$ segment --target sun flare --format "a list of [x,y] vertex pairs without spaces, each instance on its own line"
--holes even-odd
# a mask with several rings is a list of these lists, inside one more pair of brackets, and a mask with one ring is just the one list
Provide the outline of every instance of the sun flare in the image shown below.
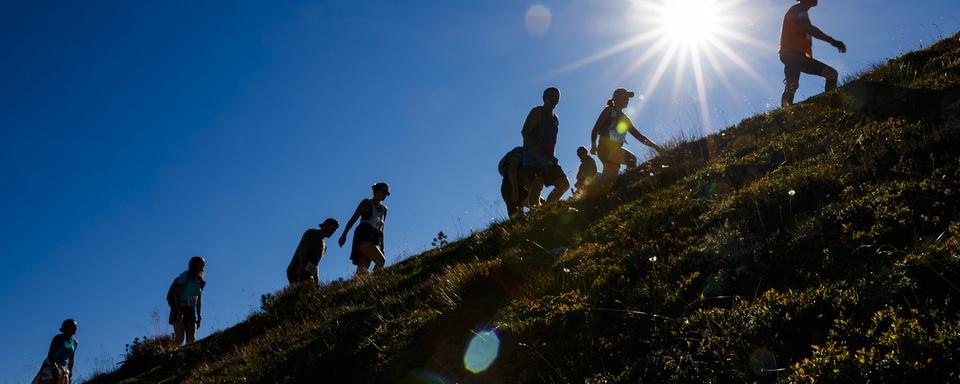
[[753,37],[749,31],[752,24],[749,14],[748,0],[625,0],[629,5],[629,12],[624,13],[621,20],[627,31],[635,31],[632,36],[583,58],[559,68],[556,72],[570,71],[618,54],[635,54],[636,58],[621,71],[617,82],[625,82],[632,78],[642,84],[638,91],[642,97],[634,109],[638,114],[651,98],[661,98],[659,87],[670,72],[673,76],[672,95],[674,101],[685,83],[693,85],[702,125],[706,132],[711,131],[708,89],[720,84],[730,97],[737,98],[739,94],[728,75],[731,71],[746,75],[766,88],[772,89],[767,81],[740,56],[744,44],[775,52],[775,47]]
[[720,15],[717,10],[715,0],[673,0],[658,5],[659,17],[658,22],[663,29],[665,36],[672,39],[676,42],[688,45],[700,45],[704,43],[715,35]]

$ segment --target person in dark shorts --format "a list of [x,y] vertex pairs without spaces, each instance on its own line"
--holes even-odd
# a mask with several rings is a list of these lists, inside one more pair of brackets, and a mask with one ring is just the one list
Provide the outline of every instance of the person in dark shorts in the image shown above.
[[60,328],[61,333],[53,337],[50,345],[47,356],[42,365],[40,370],[31,383],[34,384],[57,384],[70,383],[74,369],[75,355],[78,345],[78,341],[73,337],[76,333],[78,328],[76,320],[70,319],[64,320]]
[[206,283],[204,279],[205,261],[201,256],[193,256],[188,263],[188,270],[180,274],[171,285],[167,298],[170,309],[169,323],[174,326],[174,338],[177,345],[193,343],[196,337],[196,331],[199,327],[202,319],[202,292]]
[[330,237],[336,232],[339,227],[338,221],[332,218],[329,218],[319,225],[319,229],[307,229],[304,233],[289,265],[286,272],[290,284],[307,281],[318,282],[318,265],[326,250],[326,246],[325,239]]
[[781,101],[782,107],[786,107],[793,104],[795,94],[799,87],[799,77],[803,73],[825,77],[825,93],[836,88],[838,79],[838,72],[833,68],[813,58],[812,51],[812,37],[826,42],[837,48],[840,53],[845,53],[847,49],[844,43],[829,36],[816,27],[812,25],[808,14],[810,9],[818,5],[818,0],[798,0],[798,4],[791,7],[786,13],[783,21],[780,44],[780,60],[784,64],[785,86]]
[[576,183],[572,191],[574,195],[580,196],[586,192],[586,188],[592,184],[597,176],[597,167],[596,162],[589,153],[588,149],[583,146],[577,147],[577,154],[581,161],[576,178]]
[[559,119],[554,111],[560,100],[560,90],[554,87],[549,87],[543,91],[543,105],[535,107],[529,112],[522,129],[524,155],[522,165],[525,171],[529,172],[528,177],[528,198],[530,208],[540,205],[540,194],[544,186],[550,186],[554,187],[546,201],[550,203],[558,201],[569,187],[569,182],[554,156],[559,126]]
[[604,195],[608,188],[612,186],[618,176],[621,165],[626,165],[628,170],[637,167],[637,157],[631,152],[623,147],[626,142],[626,135],[629,133],[642,143],[662,154],[663,149],[638,131],[629,117],[623,111],[627,106],[634,93],[623,88],[619,88],[614,91],[613,95],[599,116],[591,133],[591,153],[597,154],[603,166],[597,190],[598,195]]
[[356,276],[367,275],[371,261],[375,263],[374,272],[381,270],[385,265],[384,248],[384,238],[383,231],[387,213],[387,207],[381,203],[390,195],[388,184],[382,182],[372,185],[373,196],[371,199],[363,199],[358,205],[353,215],[348,222],[338,241],[341,247],[345,246],[347,234],[359,218],[360,222],[354,233],[350,259],[357,267]]

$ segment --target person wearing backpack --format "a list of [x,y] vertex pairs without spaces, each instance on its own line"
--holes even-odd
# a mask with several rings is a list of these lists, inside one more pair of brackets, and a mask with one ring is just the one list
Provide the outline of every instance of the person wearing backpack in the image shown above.
[[523,147],[515,147],[501,158],[498,164],[498,171],[502,178],[501,189],[501,195],[507,207],[508,217],[512,217],[522,212],[522,208],[526,203],[527,196],[528,192],[526,183],[522,181],[520,174],[523,155]]
[[319,280],[318,275],[318,265],[326,250],[326,246],[325,239],[330,237],[337,231],[339,224],[337,219],[329,218],[319,225],[319,229],[307,229],[304,233],[296,249],[293,257],[286,271],[289,283],[292,285],[298,282],[311,281],[316,284]]
[[196,331],[199,327],[202,319],[202,291],[206,285],[204,278],[205,259],[199,256],[193,256],[188,263],[188,270],[183,272],[172,282],[167,295],[167,301],[170,308],[169,324],[174,327],[174,338],[177,345],[182,345],[185,340],[187,344],[195,342]]
[[72,319],[67,319],[62,322],[59,334],[52,339],[47,356],[42,365],[40,370],[31,383],[34,384],[70,384],[72,377],[72,373],[74,369],[75,355],[78,346],[78,342],[74,337],[78,329],[76,320]]
[[341,248],[346,242],[347,234],[359,218],[360,222],[354,233],[350,258],[353,264],[357,266],[356,276],[362,276],[367,274],[371,262],[375,263],[374,272],[381,270],[385,265],[384,248],[384,237],[383,232],[388,209],[382,202],[390,195],[389,184],[380,181],[372,186],[373,195],[372,199],[363,199],[358,205],[353,215],[349,220],[338,242]]
[[590,152],[599,156],[603,166],[600,178],[601,189],[600,194],[604,194],[609,187],[613,185],[618,176],[620,165],[626,165],[628,170],[637,167],[637,157],[631,152],[623,147],[626,142],[626,134],[630,134],[642,143],[662,154],[663,149],[638,131],[630,119],[623,111],[628,105],[630,97],[634,97],[634,93],[623,88],[619,88],[614,91],[612,98],[608,100],[606,106],[599,116],[591,133],[591,147]]

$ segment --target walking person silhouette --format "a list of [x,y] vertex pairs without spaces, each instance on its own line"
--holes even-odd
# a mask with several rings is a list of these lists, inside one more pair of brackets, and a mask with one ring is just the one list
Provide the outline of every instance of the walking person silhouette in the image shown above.
[[603,167],[597,188],[591,190],[591,195],[603,196],[617,179],[621,164],[626,166],[628,170],[637,167],[637,157],[630,151],[624,148],[626,141],[626,135],[629,133],[642,143],[662,154],[663,149],[638,131],[629,117],[624,113],[624,109],[628,106],[630,98],[634,97],[634,92],[619,87],[613,93],[612,98],[608,100],[606,106],[599,116],[591,133],[591,153],[597,154],[602,163]]
[[381,270],[385,265],[384,248],[384,237],[383,233],[385,221],[387,216],[387,207],[381,203],[390,195],[389,185],[380,181],[372,186],[373,195],[372,199],[363,199],[358,205],[353,215],[348,222],[340,237],[338,242],[341,248],[346,242],[347,234],[359,218],[360,222],[354,233],[350,259],[357,267],[356,276],[367,275],[371,261],[375,264],[374,272]]
[[74,370],[75,354],[78,346],[78,342],[74,337],[78,329],[76,320],[72,319],[65,319],[60,328],[61,333],[53,337],[50,345],[47,356],[42,365],[40,370],[33,380],[31,384],[69,384],[72,379],[72,374]]
[[818,5],[818,0],[799,0],[797,4],[788,9],[784,17],[782,28],[780,44],[780,60],[784,65],[785,85],[781,101],[781,106],[786,107],[793,104],[795,94],[799,87],[800,74],[803,73],[825,77],[825,93],[837,88],[838,72],[828,65],[813,58],[812,47],[812,37],[826,42],[837,48],[840,53],[845,53],[847,49],[844,43],[829,36],[816,27],[812,25],[809,16],[809,10]]

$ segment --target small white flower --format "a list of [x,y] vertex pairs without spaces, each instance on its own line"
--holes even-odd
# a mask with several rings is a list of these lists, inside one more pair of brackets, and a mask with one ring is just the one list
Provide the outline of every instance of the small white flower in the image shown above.
[[789,190],[788,193],[789,196],[794,196],[796,193],[796,191],[794,190]]
[[657,261],[657,257],[655,256],[654,256],[647,259],[651,262],[655,262]]

